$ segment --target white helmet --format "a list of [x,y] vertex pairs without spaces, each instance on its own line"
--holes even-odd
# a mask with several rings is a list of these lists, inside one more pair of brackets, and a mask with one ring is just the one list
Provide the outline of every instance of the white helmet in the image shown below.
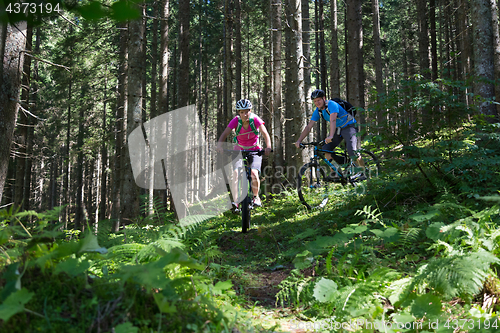
[[241,110],[252,109],[252,103],[247,99],[240,99],[236,104],[236,110]]

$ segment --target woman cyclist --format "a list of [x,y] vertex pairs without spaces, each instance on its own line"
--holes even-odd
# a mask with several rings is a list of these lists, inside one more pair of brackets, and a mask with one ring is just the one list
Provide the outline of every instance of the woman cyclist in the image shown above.
[[[261,171],[262,157],[257,152],[262,148],[258,146],[259,133],[263,134],[266,146],[265,154],[269,155],[271,151],[271,142],[269,134],[262,119],[251,112],[252,104],[248,99],[241,99],[236,104],[237,116],[232,119],[218,140],[217,150],[222,152],[222,144],[232,130],[236,130],[236,143],[234,150],[255,150],[255,152],[250,152],[248,156],[248,162],[251,169],[253,201],[252,202],[253,206],[262,206],[261,200],[259,196],[260,180],[259,175]],[[237,169],[243,166],[240,159],[234,166],[233,179],[236,181]],[[233,188],[236,191],[236,182],[232,182]],[[238,203],[233,201],[233,205],[238,209]],[[238,193],[235,191],[233,193]]]

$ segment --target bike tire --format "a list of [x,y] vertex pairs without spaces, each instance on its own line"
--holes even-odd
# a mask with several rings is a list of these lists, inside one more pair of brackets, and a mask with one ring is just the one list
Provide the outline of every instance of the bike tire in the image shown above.
[[246,233],[250,228],[251,212],[250,206],[251,204],[251,200],[250,196],[246,195],[248,196],[241,202],[242,224],[242,233]]
[[325,171],[315,163],[307,163],[301,167],[297,180],[297,190],[300,201],[309,209],[321,209],[325,207],[329,199],[329,183],[326,179]]

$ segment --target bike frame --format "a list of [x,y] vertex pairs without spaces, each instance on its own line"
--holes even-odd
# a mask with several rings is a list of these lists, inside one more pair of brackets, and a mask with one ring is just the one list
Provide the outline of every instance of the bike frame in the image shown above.
[[333,163],[326,159],[323,153],[329,153],[333,155],[335,154],[335,152],[321,149],[316,146],[314,146],[314,156],[310,159],[315,160],[319,162],[319,160],[323,160],[332,170],[336,172],[339,177],[343,178],[344,176]]
[[[317,163],[319,168],[319,161],[324,161],[330,168],[339,177],[341,181],[344,181],[353,183],[348,174],[354,175],[355,173],[360,171],[362,172],[366,171],[362,167],[358,167],[351,158],[348,157],[345,150],[340,153],[335,151],[325,150],[318,147],[324,144],[324,140],[320,142],[312,142],[302,145],[307,146],[314,146],[313,157],[311,157],[309,161]],[[335,157],[339,157],[346,160],[347,163],[341,163],[344,164],[348,164],[348,171],[350,168],[351,172],[346,172],[343,174],[339,164],[335,159]],[[328,153],[332,155],[332,162],[331,162],[325,158],[324,153]],[[357,168],[361,168],[358,171]]]

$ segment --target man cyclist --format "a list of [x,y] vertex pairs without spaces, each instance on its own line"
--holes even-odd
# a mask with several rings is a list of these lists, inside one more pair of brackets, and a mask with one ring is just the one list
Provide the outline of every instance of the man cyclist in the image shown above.
[[[324,150],[333,151],[341,142],[345,137],[346,141],[346,146],[348,154],[351,158],[357,156],[355,163],[358,167],[364,168],[364,163],[360,154],[356,153],[357,141],[356,135],[357,131],[356,124],[356,119],[341,106],[337,103],[331,100],[326,101],[325,93],[322,89],[317,89],[312,92],[311,97],[316,107],[310,121],[301,134],[295,144],[298,149],[302,141],[309,133],[316,123],[320,118],[320,111],[322,117],[329,122],[330,127],[329,135],[325,138],[326,145],[322,146]],[[325,153],[326,158],[332,162],[332,157],[330,153]],[[363,173],[357,180],[363,180],[367,178]]]
[[[217,150],[222,152],[222,144],[232,130],[240,131],[236,135],[236,141],[235,150],[255,150],[256,152],[250,152],[248,156],[248,162],[251,168],[252,186],[253,199],[252,204],[261,208],[262,204],[259,196],[260,182],[259,173],[261,172],[262,156],[258,155],[257,151],[261,149],[258,144],[259,133],[263,134],[266,145],[265,154],[269,155],[271,151],[271,142],[269,134],[262,119],[251,112],[252,104],[248,99],[241,99],[236,104],[236,108],[238,115],[231,120],[226,128],[219,138],[218,143]],[[236,180],[237,169],[243,167],[240,159],[234,166],[233,180]],[[236,182],[233,182],[233,193],[237,193],[235,188]],[[234,201],[233,205],[238,209],[238,203]]]

